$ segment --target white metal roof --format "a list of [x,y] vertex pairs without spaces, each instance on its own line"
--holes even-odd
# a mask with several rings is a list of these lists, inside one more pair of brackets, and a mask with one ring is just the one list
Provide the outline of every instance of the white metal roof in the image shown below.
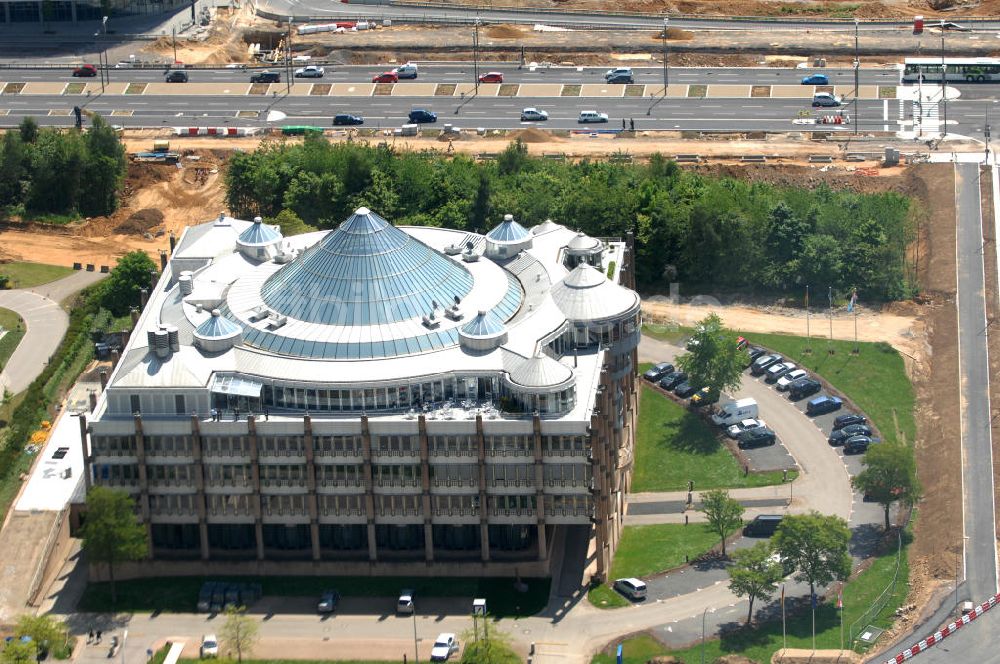
[[598,270],[588,264],[580,264],[567,276],[552,288],[551,297],[564,315],[571,321],[598,321],[622,316],[634,309],[638,309],[640,303],[638,294],[609,280]]

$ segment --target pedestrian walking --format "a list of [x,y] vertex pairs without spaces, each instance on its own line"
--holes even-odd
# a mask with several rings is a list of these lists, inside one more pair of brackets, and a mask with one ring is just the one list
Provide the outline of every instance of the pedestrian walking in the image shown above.
[[95,643],[100,644],[102,639],[102,632],[99,628],[97,631],[96,629],[96,639]]
[[635,130],[635,123],[633,118],[630,118],[629,123],[630,127],[630,131],[634,132]]
[[94,639],[94,631],[92,627],[88,632],[87,644],[89,644],[93,643]]
[[624,118],[622,118],[622,130],[624,131],[626,128],[626,122]]

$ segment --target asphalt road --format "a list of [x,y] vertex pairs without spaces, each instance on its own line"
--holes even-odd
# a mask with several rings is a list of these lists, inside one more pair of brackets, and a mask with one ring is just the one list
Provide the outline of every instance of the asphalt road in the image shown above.
[[[813,71],[787,68],[702,68],[670,67],[667,72],[670,84],[799,85],[802,78]],[[505,83],[603,83],[603,74],[611,67],[520,67],[508,63],[480,62],[479,72],[503,72]],[[418,82],[458,83],[475,81],[473,62],[430,64],[420,64]],[[355,82],[370,82],[373,76],[392,69],[394,64],[356,66],[324,65],[326,75],[321,79],[299,79],[305,82],[332,83]],[[0,78],[6,81],[59,81],[68,82],[93,80],[73,77],[71,67],[61,68],[22,68],[0,71]],[[250,72],[236,69],[218,68],[189,70],[190,82],[249,82]],[[163,82],[164,68],[147,69],[132,69],[122,68],[109,71],[113,82]],[[860,85],[898,85],[900,77],[900,70],[893,68],[861,69],[859,77]],[[633,67],[636,84],[663,84],[663,68],[659,66],[647,67]],[[832,85],[854,85],[853,70],[842,68],[822,68]],[[268,67],[273,71],[282,71],[282,67]]]

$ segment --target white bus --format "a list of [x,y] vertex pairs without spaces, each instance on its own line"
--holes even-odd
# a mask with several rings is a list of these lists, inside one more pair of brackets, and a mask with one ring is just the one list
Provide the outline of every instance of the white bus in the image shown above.
[[[946,81],[951,82],[1000,82],[1000,58],[946,58],[943,59],[946,69]],[[942,58],[926,57],[914,57],[904,59],[904,69],[902,79],[903,83],[918,83],[922,77],[924,83],[941,83],[942,69]]]

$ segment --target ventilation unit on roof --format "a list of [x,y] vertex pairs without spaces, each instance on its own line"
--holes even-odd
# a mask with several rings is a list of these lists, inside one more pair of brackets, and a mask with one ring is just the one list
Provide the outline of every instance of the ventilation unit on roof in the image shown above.
[[479,258],[479,254],[475,253],[472,249],[467,249],[462,255],[462,260],[465,262],[476,262]]
[[464,315],[460,310],[457,304],[451,307],[447,308],[444,313],[445,317],[453,321],[458,321],[462,319]]
[[456,294],[453,298],[454,305],[458,306],[461,302],[461,298],[457,295]]
[[268,317],[271,312],[265,305],[258,305],[253,309],[249,319],[252,322],[257,322],[264,319]]
[[268,317],[267,325],[269,329],[277,329],[284,326],[287,322],[287,316],[273,312],[272,311]]
[[434,329],[438,328],[440,324],[440,320],[436,317],[433,311],[431,314],[423,316],[422,324],[429,329]]
[[444,252],[447,255],[452,256],[460,254],[462,250],[461,246],[457,244],[451,244],[445,247]]

